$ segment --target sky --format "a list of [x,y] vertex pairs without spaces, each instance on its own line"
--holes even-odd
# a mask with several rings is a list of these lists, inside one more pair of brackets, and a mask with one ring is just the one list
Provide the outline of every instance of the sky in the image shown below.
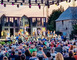
[[[39,6],[32,6],[30,9],[29,6],[24,5],[19,7],[18,9],[16,5],[12,6],[13,5],[6,5],[6,7],[5,7],[2,5],[0,5],[0,15],[1,17],[4,13],[6,16],[16,16],[23,17],[21,16],[26,15],[28,17],[46,17],[47,16],[46,11],[47,13],[46,9],[46,5],[45,7],[43,6],[42,5],[40,10],[38,7]],[[49,14],[50,15],[54,9],[56,10],[57,9],[61,6],[65,7],[64,8],[65,11],[70,5],[72,8],[72,2],[68,3],[64,1],[65,2],[62,2],[58,5],[60,6],[56,6],[55,4],[50,6],[49,10],[48,8]],[[77,5],[77,0],[75,3],[76,7]]]

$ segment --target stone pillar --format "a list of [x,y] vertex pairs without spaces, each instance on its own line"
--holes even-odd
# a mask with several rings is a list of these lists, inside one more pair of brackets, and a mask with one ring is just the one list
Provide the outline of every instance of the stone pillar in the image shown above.
[[32,37],[32,19],[30,17],[29,19],[30,23],[30,27],[29,27],[31,30],[30,36],[31,35]]
[[49,13],[49,9],[47,5],[46,7],[46,11],[47,19],[45,20],[48,20]]
[[14,39],[15,37],[15,27],[13,31],[14,35]]
[[72,7],[75,7],[75,0],[71,0],[72,4]]

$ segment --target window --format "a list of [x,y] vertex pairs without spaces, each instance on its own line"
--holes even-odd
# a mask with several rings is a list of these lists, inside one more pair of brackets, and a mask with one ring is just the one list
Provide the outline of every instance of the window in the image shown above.
[[19,30],[19,28],[15,28],[15,32],[18,32]]
[[27,22],[25,22],[25,25],[29,23]]
[[13,27],[13,18],[10,18],[10,26]]
[[32,22],[36,22],[36,18],[32,18]]
[[37,26],[40,26],[41,24],[41,19],[39,18],[37,18]]
[[29,24],[28,19],[25,19],[25,25]]
[[17,20],[17,18],[14,19]]
[[10,21],[10,26],[13,27],[13,23],[11,22]]
[[62,25],[64,25],[64,21],[62,19]]
[[66,26],[66,31],[68,29]]
[[45,18],[43,18],[43,22],[45,22]]
[[17,20],[14,20],[15,25],[17,28],[18,25]]
[[8,28],[5,28],[5,30],[8,30]]
[[9,24],[8,19],[6,18],[4,18],[4,26],[8,26]]
[[32,25],[35,26],[36,26],[37,22],[36,23],[36,18],[32,18]]
[[7,22],[6,21],[5,26],[8,26],[10,24]]
[[44,17],[43,20],[44,26],[46,26],[46,19]]
[[7,23],[8,21],[8,17],[6,21]]
[[6,23],[6,18],[4,18],[4,23]]
[[20,26],[23,26],[23,21],[20,21]]

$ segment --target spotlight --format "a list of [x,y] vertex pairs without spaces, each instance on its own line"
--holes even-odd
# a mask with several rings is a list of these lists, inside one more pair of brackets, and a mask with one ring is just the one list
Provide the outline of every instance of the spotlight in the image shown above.
[[37,3],[37,0],[35,0],[35,3]]
[[0,4],[3,5],[3,3]]
[[24,3],[21,3],[21,7],[23,4]]
[[47,6],[49,4],[49,0],[47,0]]
[[59,0],[56,0],[58,1],[54,4],[58,6],[59,4]]
[[68,1],[71,2],[71,0]]
[[57,5],[59,5],[59,0],[57,0]]
[[10,0],[7,0],[8,3]]
[[49,0],[47,0],[47,4],[48,8],[50,7]]
[[1,5],[3,5],[3,0],[1,0]]
[[52,4],[54,4],[54,1],[52,1]]
[[41,0],[42,5],[43,4],[43,0]]
[[60,1],[63,2],[63,0]]
[[31,4],[31,0],[29,0],[29,4]]
[[50,5],[48,3],[48,8],[50,8]]
[[12,2],[12,5],[14,5],[14,2]]
[[56,3],[54,4],[58,6],[59,4],[60,3]]
[[39,10],[41,8],[40,4],[38,4]]
[[25,1],[26,0],[22,0],[23,4]]
[[19,8],[19,4],[17,4],[17,8]]
[[68,2],[68,0],[65,1]]
[[6,4],[4,4],[4,7],[6,7]]
[[31,8],[31,2],[29,5],[29,8]]
[[45,6],[47,6],[47,2],[45,2]]
[[14,1],[17,2],[17,0]]

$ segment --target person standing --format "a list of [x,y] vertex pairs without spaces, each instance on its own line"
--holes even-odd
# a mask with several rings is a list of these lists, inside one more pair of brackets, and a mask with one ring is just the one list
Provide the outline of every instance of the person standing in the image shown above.
[[37,56],[37,52],[34,51],[32,54],[32,58],[31,56],[29,60],[40,60],[35,56]]
[[76,55],[74,55],[74,58],[77,60],[77,49],[75,52]]
[[66,60],[76,60],[74,57],[73,52],[71,50],[69,53],[69,57],[63,59]]
[[57,53],[56,57],[55,55],[56,60],[64,60],[63,55],[61,53]]

